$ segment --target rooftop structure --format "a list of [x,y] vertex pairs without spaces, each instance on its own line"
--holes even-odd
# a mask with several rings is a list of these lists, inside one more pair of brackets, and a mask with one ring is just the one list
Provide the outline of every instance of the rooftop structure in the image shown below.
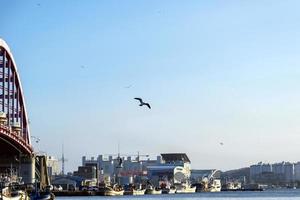
[[181,161],[185,163],[191,163],[190,159],[188,157],[185,153],[162,153],[161,155],[163,160],[167,163],[172,163],[176,162]]

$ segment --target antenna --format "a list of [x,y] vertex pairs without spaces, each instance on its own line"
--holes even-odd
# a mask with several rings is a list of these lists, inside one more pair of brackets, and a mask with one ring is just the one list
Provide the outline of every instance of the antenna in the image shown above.
[[64,144],[62,144],[62,157],[58,160],[62,162],[62,172],[61,170],[62,175],[65,175],[65,162],[69,160],[65,159],[64,152]]
[[65,172],[64,168],[65,170],[65,164],[64,151],[64,144],[62,144],[62,175],[66,174],[63,172]]

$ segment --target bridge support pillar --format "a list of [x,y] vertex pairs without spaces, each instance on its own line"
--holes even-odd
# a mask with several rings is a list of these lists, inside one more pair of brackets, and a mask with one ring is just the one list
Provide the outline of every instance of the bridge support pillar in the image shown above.
[[37,182],[39,182],[40,188],[41,189],[43,189],[50,185],[50,180],[48,175],[47,162],[47,156],[43,155],[37,155],[35,158],[35,169],[36,169],[35,173]]
[[34,183],[35,181],[35,157],[33,156],[21,156],[20,163],[20,167],[19,172],[20,170],[20,176],[21,176],[24,183],[27,184]]

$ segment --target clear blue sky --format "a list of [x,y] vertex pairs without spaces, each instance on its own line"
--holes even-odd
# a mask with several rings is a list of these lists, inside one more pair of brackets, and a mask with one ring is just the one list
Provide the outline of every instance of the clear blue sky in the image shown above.
[[[65,143],[65,154],[68,159],[67,170],[74,170],[81,162],[81,155],[93,156],[117,152],[117,144],[120,140],[121,152],[126,153],[140,152],[155,155],[164,152],[186,152],[192,161],[192,168],[207,168],[230,169],[246,166],[260,161],[271,162],[286,160],[291,161],[299,161],[300,121],[300,25],[299,1],[157,1],[57,1],[1,1],[0,36],[10,45],[18,65],[26,97],[32,134],[41,138],[40,143],[35,145],[37,149],[59,157],[61,153],[61,143]],[[142,97],[151,103],[153,109],[149,110],[137,106],[134,97]]]

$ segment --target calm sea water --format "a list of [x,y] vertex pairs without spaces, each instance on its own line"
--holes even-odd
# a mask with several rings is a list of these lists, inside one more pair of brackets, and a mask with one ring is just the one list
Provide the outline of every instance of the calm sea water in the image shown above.
[[77,200],[98,200],[96,199],[103,200],[107,199],[112,200],[128,200],[132,199],[153,200],[151,199],[158,200],[169,200],[174,199],[181,200],[195,200],[199,199],[202,200],[206,199],[213,200],[231,200],[229,199],[238,200],[257,200],[261,199],[266,200],[291,200],[295,199],[300,200],[300,188],[295,190],[270,190],[259,192],[230,192],[208,193],[182,194],[166,195],[154,195],[132,196],[106,197],[102,196],[86,197],[57,197],[56,200],[70,200],[68,199]]

